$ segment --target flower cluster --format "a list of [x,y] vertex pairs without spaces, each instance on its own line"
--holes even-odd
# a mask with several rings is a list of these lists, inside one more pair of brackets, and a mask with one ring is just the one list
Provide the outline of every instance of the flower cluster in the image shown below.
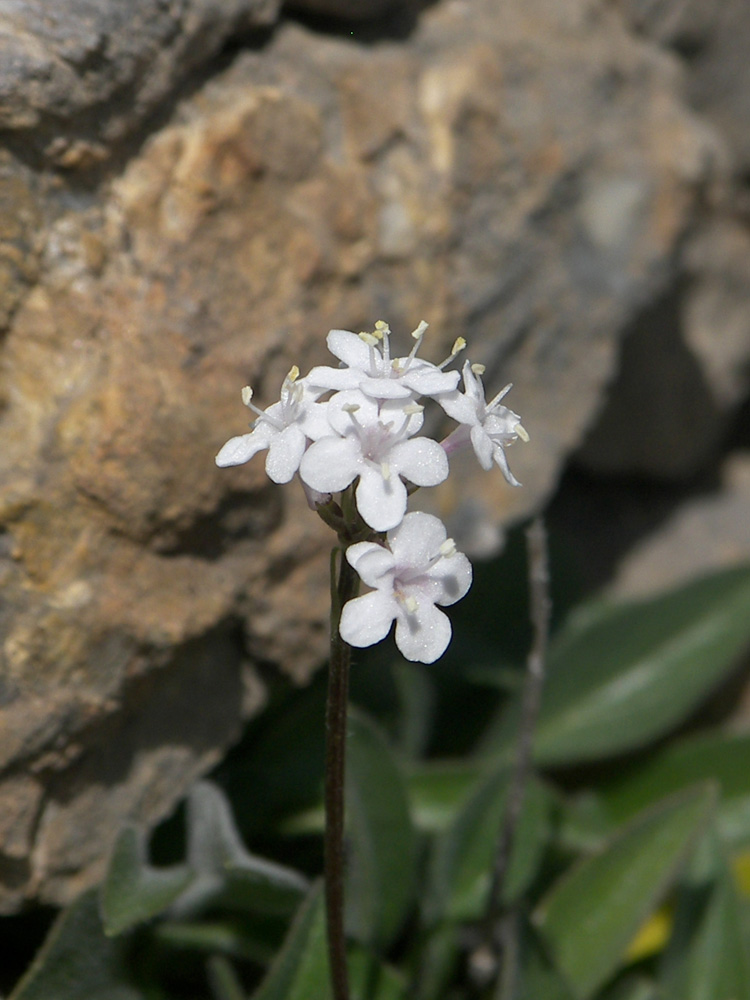
[[[228,440],[215,459],[220,467],[239,465],[266,449],[266,471],[272,482],[287,483],[298,473],[310,504],[337,532],[346,549],[346,559],[371,592],[349,601],[342,610],[339,635],[350,645],[364,647],[382,640],[396,621],[395,641],[405,658],[428,663],[440,657],[451,639],[450,619],[435,605],[448,606],[463,597],[471,584],[471,565],[456,548],[438,517],[419,512],[407,513],[408,496],[418,487],[438,485],[449,476],[448,455],[471,444],[483,469],[497,463],[510,485],[519,485],[508,467],[504,449],[516,439],[529,440],[518,416],[501,403],[510,385],[487,403],[481,378],[483,366],[466,362],[462,373],[448,368],[466,344],[458,337],[448,358],[438,366],[416,356],[428,325],[424,321],[413,331],[414,347],[406,357],[391,357],[389,325],[379,320],[372,332],[329,331],[327,345],[341,365],[315,367],[303,379],[295,366],[283,381],[279,401],[262,411],[254,405],[252,389],[243,389],[242,400],[256,415],[249,433]],[[459,426],[442,442],[422,436],[424,398],[434,399]]]

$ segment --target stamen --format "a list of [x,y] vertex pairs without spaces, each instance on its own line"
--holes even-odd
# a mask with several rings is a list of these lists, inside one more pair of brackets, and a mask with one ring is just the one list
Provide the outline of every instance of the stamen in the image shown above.
[[381,338],[374,334],[362,331],[358,335],[371,349],[377,346]]
[[375,324],[375,335],[380,337],[387,336],[391,333],[389,325],[386,321],[378,320]]
[[398,589],[394,591],[394,595],[407,613],[412,614],[416,612],[419,607],[419,603],[413,595],[406,595],[402,590]]
[[252,403],[253,391],[250,386],[244,386],[241,392],[241,397],[244,404],[260,418],[271,424],[275,428],[282,430],[284,426],[282,422],[266,413],[265,411],[259,408]]
[[486,405],[486,409],[488,412],[494,409],[507,394],[511,389],[513,384],[509,383]]
[[525,428],[519,423],[515,426],[515,431],[517,435],[524,443],[528,443],[530,439],[529,435]]
[[466,346],[466,342],[464,338],[458,337],[454,342],[451,350],[451,354],[438,366],[439,369],[443,369],[454,360],[459,353],[464,350]]
[[440,545],[439,552],[442,557],[448,558],[454,555],[457,551],[455,543],[452,538],[448,538]]
[[429,324],[425,321],[421,320],[416,329],[412,331],[411,336],[416,340],[421,340],[424,334],[427,329]]
[[389,481],[391,477],[391,470],[389,464],[386,462],[381,462],[381,473],[385,481]]
[[352,415],[357,412],[360,408],[360,404],[354,403],[348,403],[343,405],[342,410]]
[[479,363],[475,363],[470,366],[471,370],[475,375],[480,376],[484,374],[486,370],[486,366]]
[[424,411],[424,406],[415,402],[403,406],[403,412],[409,416],[414,415],[420,413]]

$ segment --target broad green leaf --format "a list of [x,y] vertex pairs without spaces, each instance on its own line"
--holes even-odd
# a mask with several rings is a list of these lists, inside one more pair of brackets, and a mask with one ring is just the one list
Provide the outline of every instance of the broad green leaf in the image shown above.
[[660,982],[665,1000],[736,1000],[750,996],[750,953],[742,925],[742,916],[737,891],[717,837],[708,838],[713,855],[713,871],[706,872],[703,878],[687,879],[678,896],[672,939],[661,963]]
[[173,915],[184,916],[220,901],[223,906],[274,914],[290,914],[310,887],[307,879],[294,870],[251,854],[245,847],[235,826],[230,805],[223,791],[216,784],[201,780],[189,794],[187,816],[188,864],[194,876],[191,883],[172,908]]
[[323,890],[321,882],[314,885],[295,917],[283,946],[277,955],[260,987],[253,995],[253,1000],[331,1000],[327,950]]
[[716,780],[721,792],[717,816],[718,828],[724,840],[736,848],[750,843],[750,736],[725,733],[718,733],[688,739],[670,745],[646,761],[630,767],[600,789],[601,801],[606,814],[615,823],[623,821],[652,803],[701,780]]
[[154,868],[148,864],[145,834],[132,827],[125,827],[117,838],[105,879],[101,889],[101,907],[105,933],[109,935],[116,935],[147,921],[161,913],[176,900],[192,879],[192,873],[187,866],[181,865],[165,869]]
[[[571,992],[562,977],[549,958],[533,927],[524,926],[520,935],[519,978],[517,991],[509,991],[514,1000],[573,1000]],[[500,991],[500,1000],[506,1000]]]
[[402,752],[409,757],[416,757],[422,755],[429,739],[435,708],[435,695],[434,688],[423,665],[399,659],[392,663],[391,671],[398,694],[400,706],[398,721],[397,743]]
[[375,948],[387,948],[401,927],[414,900],[415,888],[416,843],[403,776],[386,740],[375,724],[358,712],[351,711],[348,724],[346,788],[347,828],[350,845],[350,856],[347,868],[347,930],[356,939]]
[[436,833],[445,829],[481,779],[487,770],[475,762],[462,760],[430,761],[412,765],[407,776],[407,786],[412,815],[417,829],[427,833]]
[[[558,765],[593,760],[647,745],[681,723],[734,667],[740,653],[750,640],[750,568],[742,567],[710,576],[659,597],[608,607],[583,609],[564,630],[549,652],[548,675],[534,743],[536,762],[545,765]],[[508,755],[516,739],[521,706],[518,697],[483,740],[482,749],[486,753]]]
[[36,958],[8,1000],[144,1000],[143,994],[131,985],[125,962],[123,943],[106,937],[100,919],[96,889],[84,894],[57,919]]
[[715,807],[715,787],[703,784],[661,803],[639,816],[615,837],[604,850],[578,863],[554,884],[535,912],[535,921],[543,933],[553,960],[566,978],[575,997],[584,1000],[592,996],[621,966],[628,947],[646,918],[659,903],[674,881],[691,848],[707,824]]
[[[448,827],[437,839],[431,859],[425,903],[425,917],[429,924],[443,920],[475,920],[483,914],[491,884],[494,860],[506,805],[509,772],[506,767],[486,777]],[[549,795],[544,786],[532,778],[526,785],[522,810],[503,896],[504,901],[512,901],[526,888],[536,872],[549,835]]]

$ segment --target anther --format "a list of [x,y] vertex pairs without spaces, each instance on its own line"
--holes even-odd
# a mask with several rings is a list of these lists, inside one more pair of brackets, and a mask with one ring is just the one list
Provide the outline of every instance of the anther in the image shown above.
[[475,363],[470,366],[473,373],[478,376],[482,376],[486,370],[486,366],[479,363]]
[[454,540],[452,538],[448,538],[439,546],[439,551],[441,556],[448,558],[452,556],[457,552]]
[[528,443],[530,439],[528,433],[524,427],[519,423],[515,427],[515,431],[517,435],[523,442]]
[[421,340],[424,334],[427,329],[429,324],[425,321],[421,320],[416,329],[412,331],[411,336],[416,340]]

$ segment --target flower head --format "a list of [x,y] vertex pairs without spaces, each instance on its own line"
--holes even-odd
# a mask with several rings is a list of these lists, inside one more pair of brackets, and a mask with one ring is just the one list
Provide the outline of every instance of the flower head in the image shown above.
[[451,621],[436,605],[448,606],[465,596],[472,582],[472,568],[466,556],[456,551],[454,543],[446,537],[445,527],[437,517],[421,512],[406,514],[399,526],[387,533],[387,548],[370,541],[357,543],[346,549],[346,558],[365,584],[374,590],[347,603],[342,612],[339,631],[345,642],[358,647],[370,646],[386,637],[395,619],[396,623],[395,641],[400,651],[408,660],[432,663],[443,654],[451,638]]
[[355,389],[335,394],[327,404],[330,436],[322,437],[309,447],[300,464],[300,477],[310,487],[323,493],[333,493],[345,489],[359,476],[356,494],[357,509],[366,523],[377,532],[395,528],[404,516],[407,504],[407,491],[402,478],[420,486],[436,485],[447,477],[449,469],[445,451],[436,441],[426,438],[412,439],[423,423],[422,407],[399,400],[379,402]]
[[463,368],[464,392],[456,391],[439,397],[438,401],[448,415],[460,423],[443,443],[448,454],[470,441],[480,463],[485,470],[491,469],[493,461],[499,466],[509,485],[520,486],[509,468],[504,448],[518,438],[528,442],[528,435],[517,414],[500,403],[512,387],[511,383],[502,389],[488,404],[485,399],[485,392],[481,377],[484,371],[484,365],[471,365],[467,360]]
[[248,385],[242,391],[243,402],[257,415],[250,433],[234,437],[223,446],[216,457],[216,464],[221,467],[243,464],[260,451],[267,449],[266,471],[271,481],[282,484],[291,480],[298,469],[309,440],[315,440],[330,432],[325,405],[315,402],[321,393],[311,388],[305,379],[298,380],[299,372],[295,365],[290,371],[281,387],[280,400],[262,411],[252,403],[253,392]]
[[322,388],[338,390],[357,389],[376,399],[399,399],[403,401],[449,392],[456,389],[459,379],[458,371],[444,372],[443,368],[455,357],[455,352],[439,366],[415,357],[428,325],[423,320],[412,333],[415,343],[411,353],[406,357],[392,358],[390,351],[390,328],[383,320],[376,322],[374,331],[357,334],[343,330],[330,330],[327,339],[328,348],[345,366],[337,369],[326,366],[313,367],[308,377],[311,384]]

